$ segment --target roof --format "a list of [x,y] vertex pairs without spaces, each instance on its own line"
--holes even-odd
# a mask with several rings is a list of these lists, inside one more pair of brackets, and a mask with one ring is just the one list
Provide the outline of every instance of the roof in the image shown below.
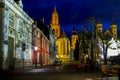
[[116,24],[113,20],[111,24],[112,25],[116,25]]
[[73,28],[72,33],[72,35],[77,35],[77,32],[75,28]]
[[60,38],[68,38],[64,31],[62,31],[59,37]]
[[102,24],[100,20],[97,20],[97,24]]

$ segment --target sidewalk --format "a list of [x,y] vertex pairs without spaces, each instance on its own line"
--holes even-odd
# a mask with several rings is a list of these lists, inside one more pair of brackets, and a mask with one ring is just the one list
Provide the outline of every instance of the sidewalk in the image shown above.
[[36,67],[34,66],[22,68],[24,67],[21,68],[19,68],[8,70],[4,70],[0,71],[0,74],[13,73],[23,73],[28,71],[29,70],[41,68],[48,66],[50,65],[43,65],[45,66],[39,66]]

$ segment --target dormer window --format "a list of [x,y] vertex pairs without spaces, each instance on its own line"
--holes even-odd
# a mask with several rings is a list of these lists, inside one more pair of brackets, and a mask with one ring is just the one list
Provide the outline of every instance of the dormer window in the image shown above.
[[14,0],[18,5],[19,3],[19,1],[21,0]]
[[22,8],[23,8],[22,0],[14,0],[16,3],[17,4]]

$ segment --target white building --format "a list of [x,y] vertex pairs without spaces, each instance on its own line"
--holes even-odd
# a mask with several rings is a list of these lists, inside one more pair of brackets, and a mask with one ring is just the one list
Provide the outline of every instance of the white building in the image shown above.
[[0,0],[0,62],[1,60],[0,64],[0,68],[3,69],[7,69],[23,67],[31,66],[31,57],[32,43],[31,45],[32,41],[32,28],[33,20],[25,13],[23,9],[22,0]]
[[[113,38],[107,43],[108,44],[107,51],[107,58],[109,58],[113,56],[116,56],[120,55],[120,41],[119,40],[115,41]],[[103,60],[104,58],[103,49],[103,45],[100,44],[99,45],[100,52],[100,56]],[[106,44],[104,44],[105,48],[106,46]]]
[[111,56],[116,56],[120,54],[120,42],[119,41],[115,41],[113,38],[108,42],[109,46],[107,50],[107,57],[109,58]]

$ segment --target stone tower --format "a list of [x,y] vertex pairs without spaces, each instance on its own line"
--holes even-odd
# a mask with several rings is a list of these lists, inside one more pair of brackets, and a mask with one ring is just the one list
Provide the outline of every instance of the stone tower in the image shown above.
[[76,41],[78,38],[78,36],[75,28],[74,27],[72,31],[71,42],[71,46],[74,51],[75,48]]
[[103,30],[102,28],[102,24],[98,19],[96,26],[96,31],[95,29],[96,33],[96,39],[97,39],[101,38],[99,37]]
[[113,21],[111,25],[110,24],[110,29],[112,33],[114,39],[116,40],[117,38],[117,26]]
[[57,39],[60,35],[60,29],[59,18],[58,13],[56,9],[56,6],[54,6],[54,9],[52,15],[51,24],[50,24],[53,31],[54,29],[55,35],[55,36]]

